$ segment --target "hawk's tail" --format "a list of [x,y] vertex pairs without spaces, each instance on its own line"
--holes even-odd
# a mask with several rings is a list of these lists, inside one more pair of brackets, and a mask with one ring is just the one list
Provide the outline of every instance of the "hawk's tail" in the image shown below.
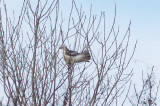
[[80,53],[84,55],[84,60],[88,62],[89,62],[89,61],[91,57],[89,51],[83,51],[85,52]]

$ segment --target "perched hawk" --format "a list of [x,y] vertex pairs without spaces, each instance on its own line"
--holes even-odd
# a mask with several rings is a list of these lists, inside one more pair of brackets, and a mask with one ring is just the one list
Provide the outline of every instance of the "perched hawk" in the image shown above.
[[86,51],[79,53],[75,51],[70,50],[65,46],[63,45],[59,48],[63,50],[63,55],[64,59],[68,65],[69,64],[70,64],[82,62],[89,62],[90,58],[90,56],[89,51]]

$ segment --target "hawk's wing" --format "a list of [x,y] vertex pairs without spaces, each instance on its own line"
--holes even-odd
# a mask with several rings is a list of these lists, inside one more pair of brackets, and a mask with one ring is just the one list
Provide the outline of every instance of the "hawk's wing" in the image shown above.
[[75,52],[77,51],[67,50],[66,53],[66,55],[75,56],[79,55],[81,53]]

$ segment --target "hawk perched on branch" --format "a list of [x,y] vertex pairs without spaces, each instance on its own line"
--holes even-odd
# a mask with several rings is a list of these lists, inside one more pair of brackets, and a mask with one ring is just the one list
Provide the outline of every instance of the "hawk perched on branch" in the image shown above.
[[63,45],[59,48],[63,50],[63,55],[64,59],[68,65],[69,64],[70,64],[82,62],[89,62],[90,58],[90,56],[89,51],[86,51],[79,53],[75,51],[70,50],[65,46]]

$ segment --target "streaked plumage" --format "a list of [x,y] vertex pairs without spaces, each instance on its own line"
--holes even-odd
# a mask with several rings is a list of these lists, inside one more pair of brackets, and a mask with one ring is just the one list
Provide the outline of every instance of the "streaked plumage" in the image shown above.
[[90,55],[88,51],[85,51],[81,53],[79,53],[75,51],[70,50],[65,46],[63,45],[59,48],[63,50],[63,55],[64,59],[68,65],[69,64],[70,64],[82,62],[89,62],[90,58]]

